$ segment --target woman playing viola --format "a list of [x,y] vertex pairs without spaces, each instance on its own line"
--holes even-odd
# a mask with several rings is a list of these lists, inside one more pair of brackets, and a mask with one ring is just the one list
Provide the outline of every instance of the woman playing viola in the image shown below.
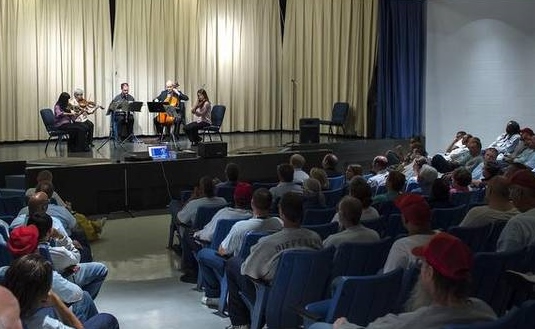
[[55,125],[59,130],[65,131],[69,134],[68,145],[68,150],[71,152],[80,152],[89,151],[89,148],[87,144],[87,134],[88,136],[87,126],[79,122],[74,122],[78,114],[73,111],[69,103],[70,95],[66,92],[62,92],[59,97],[54,107]]
[[84,92],[81,88],[76,88],[73,93],[74,98],[69,101],[70,104],[77,115],[75,121],[81,123],[86,127],[87,133],[87,141],[89,146],[94,146],[92,142],[93,140],[94,124],[88,119],[88,115],[93,114],[97,108],[103,108],[100,106],[96,106],[95,102],[89,101],[84,98]]
[[199,89],[197,92],[197,101],[195,105],[191,111],[193,115],[193,121],[185,126],[184,130],[190,141],[192,146],[196,146],[202,139],[199,135],[199,129],[203,129],[211,124],[211,104],[207,95],[207,92],[203,89]]

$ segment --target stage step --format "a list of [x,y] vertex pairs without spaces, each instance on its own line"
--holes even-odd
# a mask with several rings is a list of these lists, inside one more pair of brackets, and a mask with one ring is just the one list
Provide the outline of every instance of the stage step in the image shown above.
[[6,175],[5,178],[5,183],[6,183],[5,187],[9,189],[19,189],[26,190],[26,176],[24,175]]

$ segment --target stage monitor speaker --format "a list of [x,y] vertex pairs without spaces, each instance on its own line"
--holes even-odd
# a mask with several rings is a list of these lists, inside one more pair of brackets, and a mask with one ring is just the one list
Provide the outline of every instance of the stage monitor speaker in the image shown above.
[[299,140],[300,144],[315,143],[319,143],[319,132],[320,126],[318,118],[301,118],[299,122],[300,130]]
[[225,142],[202,142],[198,144],[198,155],[203,158],[211,158],[226,157],[227,155],[227,143]]

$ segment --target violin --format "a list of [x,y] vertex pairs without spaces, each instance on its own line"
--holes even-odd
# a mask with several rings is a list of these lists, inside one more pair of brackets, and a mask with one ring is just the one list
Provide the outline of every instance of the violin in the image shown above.
[[83,122],[87,120],[88,118],[88,114],[92,114],[96,109],[104,109],[104,107],[100,105],[98,105],[93,101],[89,101],[84,98],[81,98],[83,99],[77,101],[78,105],[74,108],[74,110],[77,115],[76,119],[74,120],[77,122]]

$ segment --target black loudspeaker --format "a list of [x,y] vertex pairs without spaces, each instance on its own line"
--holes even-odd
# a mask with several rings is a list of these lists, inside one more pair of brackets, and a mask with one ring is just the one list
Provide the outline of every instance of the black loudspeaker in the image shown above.
[[300,144],[315,143],[319,143],[319,132],[320,126],[318,118],[301,118],[299,122],[299,126],[300,130],[299,140]]
[[227,143],[225,142],[202,142],[198,144],[198,155],[203,158],[211,158],[226,157],[227,155]]

